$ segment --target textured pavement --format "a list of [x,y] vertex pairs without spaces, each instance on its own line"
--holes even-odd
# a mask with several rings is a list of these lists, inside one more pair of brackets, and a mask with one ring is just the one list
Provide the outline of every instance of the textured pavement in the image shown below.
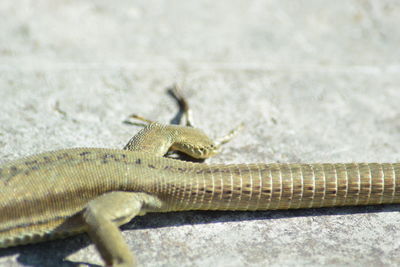
[[[0,7],[0,163],[43,151],[73,147],[122,147],[140,128],[122,123],[130,113],[136,113],[161,122],[171,122],[179,109],[164,90],[175,82],[183,87],[193,110],[196,125],[214,137],[223,135],[243,121],[246,128],[214,158],[208,161],[214,163],[285,162],[400,162],[400,1],[288,1],[119,1],[117,5],[107,1],[19,1],[2,0]],[[191,212],[147,215],[133,220],[124,227],[124,236],[142,266],[387,266],[400,265],[400,217],[398,204],[386,206],[255,212]],[[70,239],[0,250],[0,266],[75,266],[79,263],[102,263],[90,240],[84,234]]]

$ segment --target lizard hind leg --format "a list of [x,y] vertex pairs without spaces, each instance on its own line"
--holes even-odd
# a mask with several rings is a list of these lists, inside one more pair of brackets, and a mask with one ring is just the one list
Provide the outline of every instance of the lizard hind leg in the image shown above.
[[156,210],[161,207],[161,201],[157,198],[146,193],[128,192],[118,192],[107,193],[89,202],[83,212],[83,219],[86,224],[88,233],[95,245],[101,256],[107,265],[122,267],[131,267],[136,265],[135,259],[124,240],[118,226],[119,226],[129,221],[134,217],[138,215],[143,215],[148,210]]
[[[181,91],[177,85],[175,83],[169,90],[168,88],[168,93],[176,100],[181,110],[182,114],[177,120],[177,125],[182,125],[182,124],[183,119],[184,119],[186,123],[182,126],[190,127],[194,127],[193,124],[193,120],[191,108],[189,106],[188,102],[184,96],[182,95]],[[127,118],[138,120],[143,122],[133,122],[126,120],[125,119],[124,123],[142,127],[145,127],[150,124],[155,123],[155,121],[146,118],[140,115],[136,114],[132,114]]]
[[[226,135],[218,139],[214,142],[206,135],[202,131],[194,128],[191,132],[192,136],[185,134],[181,134],[182,139],[180,143],[175,144],[175,148],[180,147],[178,150],[191,156],[195,158],[202,159],[208,158],[218,153],[222,145],[226,144],[236,136],[239,131],[243,128],[244,124],[242,122],[240,125],[233,129]],[[185,118],[187,127],[194,127],[191,109],[186,98],[182,94],[180,88],[175,84],[168,92],[175,98],[183,112],[183,117]],[[189,136],[191,140],[187,140]]]
[[[159,156],[171,155],[171,153],[178,151],[183,153],[195,159],[203,160],[211,157],[218,153],[222,145],[228,142],[237,134],[238,130],[242,128],[243,124],[232,130],[225,136],[219,139],[215,142],[205,134],[202,130],[193,127],[191,112],[188,103],[176,85],[168,91],[177,101],[183,111],[183,115],[186,119],[186,126],[176,125],[164,125],[142,117],[137,115],[131,115],[131,117],[145,122],[147,124],[141,124],[144,128],[131,139],[124,147],[125,150],[147,152]],[[181,121],[182,117],[178,120]]]
[[177,84],[174,84],[168,91],[168,92],[177,102],[181,110],[182,114],[182,115],[178,120],[178,124],[182,126],[182,119],[184,118],[186,122],[184,126],[190,127],[194,127],[192,113],[192,111],[185,97],[182,95],[180,87],[179,88]]
[[240,123],[237,127],[233,128],[229,133],[224,136],[217,139],[216,142],[216,146],[219,148],[223,145],[231,141],[238,133],[240,131],[244,128],[244,123]]
[[179,128],[177,136],[174,143],[172,145],[170,149],[182,152],[194,158],[199,159],[206,159],[218,154],[222,146],[230,141],[237,134],[239,130],[243,128],[243,124],[240,124],[239,126],[232,130],[226,135],[214,141],[210,138],[201,130],[196,128],[184,127]]
[[134,151],[147,152],[157,156],[163,156],[172,151],[178,151],[197,159],[205,159],[214,155],[218,152],[218,148],[214,141],[210,138],[201,130],[196,128],[173,125],[165,125],[158,123],[151,123],[136,134],[124,147],[125,150]]

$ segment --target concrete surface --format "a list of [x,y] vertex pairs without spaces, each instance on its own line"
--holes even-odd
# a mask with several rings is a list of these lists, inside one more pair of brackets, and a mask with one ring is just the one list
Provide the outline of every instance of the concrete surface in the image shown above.
[[[196,123],[212,136],[220,136],[243,121],[247,128],[210,162],[218,163],[263,162],[348,162],[358,161],[393,162],[400,160],[400,1],[317,1],[120,1],[113,3],[106,1],[20,1],[2,0],[0,8],[0,163],[34,153],[61,148],[85,146],[119,148],[140,128],[122,124],[123,120],[132,112],[167,123],[176,115],[177,108],[173,100],[166,95],[165,88],[175,82],[183,86],[195,113]],[[400,216],[397,205],[390,206],[256,212],[192,212],[169,214],[155,214],[136,219],[124,227],[124,236],[143,266],[380,266],[400,266]],[[102,263],[86,235],[80,235],[69,239],[9,249],[0,250],[0,266],[76,266],[78,262]]]

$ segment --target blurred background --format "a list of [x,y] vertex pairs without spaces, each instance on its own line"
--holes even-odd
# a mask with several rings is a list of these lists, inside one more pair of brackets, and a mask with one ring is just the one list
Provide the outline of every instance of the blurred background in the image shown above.
[[[121,123],[132,113],[168,123],[177,112],[177,106],[166,93],[166,88],[175,83],[181,86],[193,109],[195,124],[214,137],[223,135],[243,121],[246,127],[211,163],[265,162],[305,162],[400,161],[400,29],[400,1],[388,0],[288,1],[95,1],[59,0],[55,1],[1,0],[0,5],[0,163],[23,156],[48,150],[77,146],[122,147],[139,128]],[[399,265],[400,216],[393,206],[334,209],[235,213],[211,212],[151,215],[133,220],[126,228],[124,235],[142,266],[304,266],[337,265],[392,266]],[[101,262],[94,248],[84,235],[72,239],[0,251],[0,266],[76,266],[69,262]]]

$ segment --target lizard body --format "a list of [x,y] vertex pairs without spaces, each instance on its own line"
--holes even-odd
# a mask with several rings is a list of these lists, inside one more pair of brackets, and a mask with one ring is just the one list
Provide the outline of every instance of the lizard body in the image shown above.
[[48,240],[82,232],[88,232],[106,263],[118,266],[133,266],[135,262],[117,227],[138,215],[143,215],[147,212],[161,212],[191,210],[258,210],[308,208],[338,206],[400,203],[400,163],[292,164],[248,164],[214,165],[188,162],[162,157],[170,150],[180,151],[196,158],[208,158],[217,152],[218,146],[201,131],[195,128],[151,123],[133,137],[123,150],[94,148],[67,149],[39,154],[0,165],[0,248]]

